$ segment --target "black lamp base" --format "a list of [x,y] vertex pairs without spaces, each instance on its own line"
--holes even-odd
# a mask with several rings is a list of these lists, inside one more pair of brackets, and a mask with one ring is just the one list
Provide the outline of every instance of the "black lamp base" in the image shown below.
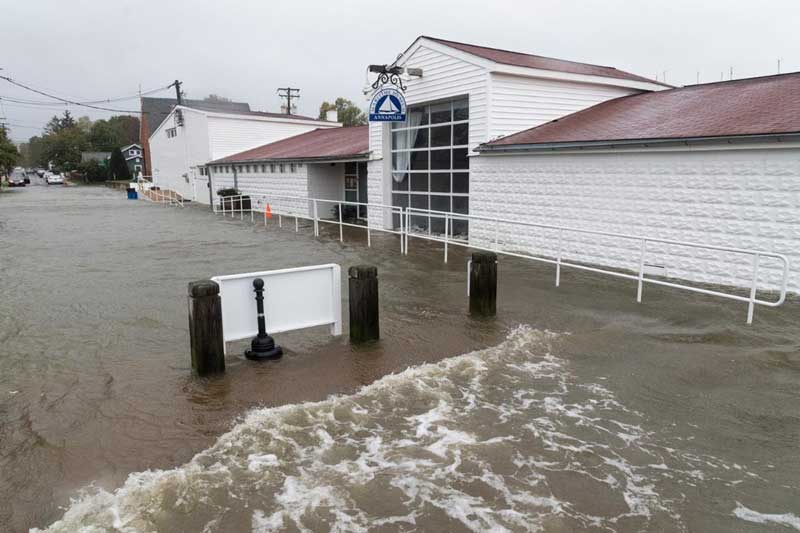
[[262,336],[258,336],[254,337],[251,343],[251,350],[245,351],[245,356],[251,360],[273,360],[281,358],[283,354],[283,350],[280,346],[276,346],[272,337],[268,335]]

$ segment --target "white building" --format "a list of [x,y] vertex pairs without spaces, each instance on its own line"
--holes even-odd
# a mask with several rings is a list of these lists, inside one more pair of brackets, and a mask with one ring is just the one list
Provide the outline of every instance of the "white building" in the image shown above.
[[336,120],[334,115],[328,116],[333,120],[321,120],[295,115],[247,111],[219,111],[197,107],[175,106],[149,138],[150,153],[154,185],[177,192],[185,199],[210,204],[211,192],[205,167],[207,162],[271,142],[319,128],[333,128],[342,126]]
[[[403,76],[409,119],[401,124],[370,123],[367,152],[367,192],[356,191],[360,201],[409,207],[751,249],[786,254],[792,261],[789,289],[800,293],[800,101],[800,73],[675,88],[612,68],[570,62],[420,36],[391,66],[423,70],[421,76]],[[655,246],[647,252],[646,263],[651,272],[694,281],[749,286],[752,275],[752,258],[733,254],[711,254],[675,247]],[[637,270],[640,257],[639,242],[569,234],[562,243],[564,259]],[[351,192],[337,174],[326,189],[307,173],[288,180],[255,177],[253,183],[238,182],[242,192],[276,190],[298,182],[295,194],[328,194],[345,200]],[[558,253],[557,236],[551,231],[509,225],[500,229],[500,245],[553,257]],[[450,231],[480,245],[494,239],[494,227],[473,221],[455,223]],[[778,263],[764,258],[761,263],[760,288],[777,289]],[[411,222],[419,231],[444,232],[442,219],[417,215]],[[387,213],[374,209],[369,215],[371,223],[396,224]],[[263,147],[275,163],[281,160],[281,152]],[[302,154],[307,162],[314,158],[313,142]]]

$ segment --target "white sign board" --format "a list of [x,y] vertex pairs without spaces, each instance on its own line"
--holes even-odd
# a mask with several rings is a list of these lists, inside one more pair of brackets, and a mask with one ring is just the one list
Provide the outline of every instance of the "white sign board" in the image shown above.
[[342,330],[341,307],[341,269],[336,263],[287,269],[211,277],[219,285],[222,308],[223,336],[225,342],[251,338],[258,334],[257,311],[253,281],[259,277],[264,281],[264,306],[267,333],[271,334],[330,324],[332,335],[341,335]]

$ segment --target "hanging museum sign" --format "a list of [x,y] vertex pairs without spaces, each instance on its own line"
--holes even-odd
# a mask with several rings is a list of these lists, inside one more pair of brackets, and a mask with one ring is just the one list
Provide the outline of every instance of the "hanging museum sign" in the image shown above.
[[377,80],[373,84],[373,88],[376,89],[371,101],[369,109],[369,122],[404,122],[406,119],[406,104],[403,92],[405,88],[398,75],[391,73],[381,73]]

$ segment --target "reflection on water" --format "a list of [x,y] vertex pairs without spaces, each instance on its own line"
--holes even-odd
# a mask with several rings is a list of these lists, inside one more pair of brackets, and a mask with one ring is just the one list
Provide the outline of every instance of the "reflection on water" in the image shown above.
[[[501,258],[498,320],[475,321],[465,316],[464,275],[465,252],[456,251],[444,266],[438,248],[416,243],[408,257],[399,256],[395,237],[374,238],[369,250],[359,229],[345,234],[346,243],[302,233],[217,218],[200,208],[177,209],[133,202],[107,190],[30,188],[0,197],[0,501],[0,521],[14,531],[64,520],[53,528],[71,532],[81,524],[126,530],[269,530],[273,529],[500,530],[722,531],[799,529],[797,439],[800,434],[800,339],[795,326],[797,302],[778,310],[758,310],[754,327],[743,327],[743,306],[647,288],[643,305],[633,303],[634,286],[569,272],[554,290],[550,268]],[[198,380],[189,375],[185,282],[212,275],[327,262],[376,264],[380,274],[383,340],[355,349],[343,338],[330,338],[324,328],[276,336],[289,353],[282,361],[265,365],[247,361],[231,348],[225,376]]]

